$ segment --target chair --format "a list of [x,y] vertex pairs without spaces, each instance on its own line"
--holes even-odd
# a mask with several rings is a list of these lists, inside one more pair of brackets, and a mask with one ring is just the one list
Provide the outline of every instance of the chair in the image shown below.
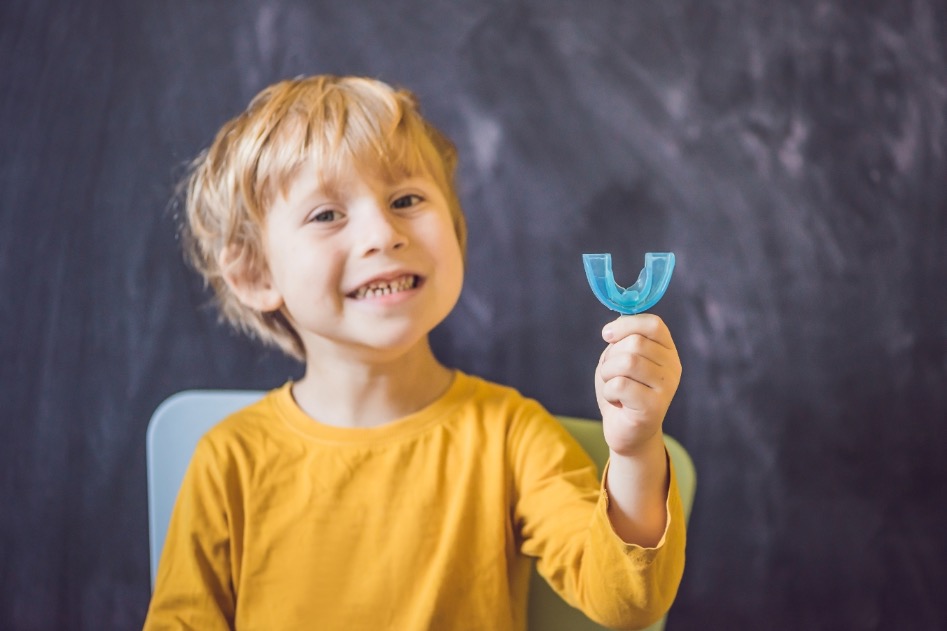
[[[260,391],[207,391],[193,390],[174,394],[158,406],[148,425],[146,443],[151,579],[153,586],[168,524],[180,485],[197,442],[204,433],[229,414],[258,400],[264,393]],[[592,631],[602,629],[560,598],[534,570],[531,581],[529,608],[529,626],[531,631]],[[559,420],[586,450],[601,469],[609,455],[598,421],[559,416]],[[686,517],[690,515],[695,489],[696,477],[693,463],[684,448],[673,438],[665,436],[666,445],[676,471]],[[649,627],[646,631],[662,631],[665,623],[664,619]]]

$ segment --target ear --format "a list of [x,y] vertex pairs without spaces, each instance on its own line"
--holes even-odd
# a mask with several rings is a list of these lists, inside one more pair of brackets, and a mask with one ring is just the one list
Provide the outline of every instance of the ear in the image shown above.
[[233,293],[245,306],[260,312],[275,312],[283,306],[283,300],[281,294],[272,282],[269,271],[265,269],[257,269],[239,249],[233,246],[226,246],[218,256],[218,262],[223,278]]

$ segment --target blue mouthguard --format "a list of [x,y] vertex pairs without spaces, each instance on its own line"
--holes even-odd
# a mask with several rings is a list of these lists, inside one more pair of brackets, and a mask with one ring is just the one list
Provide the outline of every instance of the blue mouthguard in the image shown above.
[[672,252],[660,253],[649,252],[645,254],[645,264],[635,284],[627,289],[620,286],[615,282],[612,267],[611,253],[582,255],[587,278],[594,294],[603,305],[624,315],[638,314],[654,306],[664,294],[669,284],[675,264],[675,256]]

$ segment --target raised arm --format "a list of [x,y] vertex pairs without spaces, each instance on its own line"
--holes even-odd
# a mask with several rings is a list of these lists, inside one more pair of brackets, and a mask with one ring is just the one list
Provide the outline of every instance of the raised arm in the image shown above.
[[603,338],[608,344],[601,356],[595,375],[595,389],[603,420],[603,430],[610,449],[610,459],[605,482],[609,500],[608,515],[615,531],[625,542],[652,548],[659,542],[667,524],[666,504],[669,480],[669,468],[663,440],[662,423],[680,382],[682,369],[679,357],[669,330],[660,317],[650,314],[620,317],[603,327]]

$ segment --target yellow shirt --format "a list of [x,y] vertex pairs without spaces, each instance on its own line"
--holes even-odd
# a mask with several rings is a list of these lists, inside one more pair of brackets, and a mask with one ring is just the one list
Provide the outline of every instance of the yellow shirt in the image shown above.
[[448,392],[427,408],[390,424],[366,429],[329,427],[312,420],[294,403],[289,383],[220,423],[200,441],[183,483],[169,526],[145,629],[270,631],[309,630],[524,630],[531,556],[556,590],[591,617],[611,626],[644,626],[664,614],[676,594],[684,563],[684,518],[672,470],[668,506],[668,527],[657,549],[625,544],[613,533],[605,512],[607,501],[593,463],[556,420],[537,403],[510,389],[458,372]]

